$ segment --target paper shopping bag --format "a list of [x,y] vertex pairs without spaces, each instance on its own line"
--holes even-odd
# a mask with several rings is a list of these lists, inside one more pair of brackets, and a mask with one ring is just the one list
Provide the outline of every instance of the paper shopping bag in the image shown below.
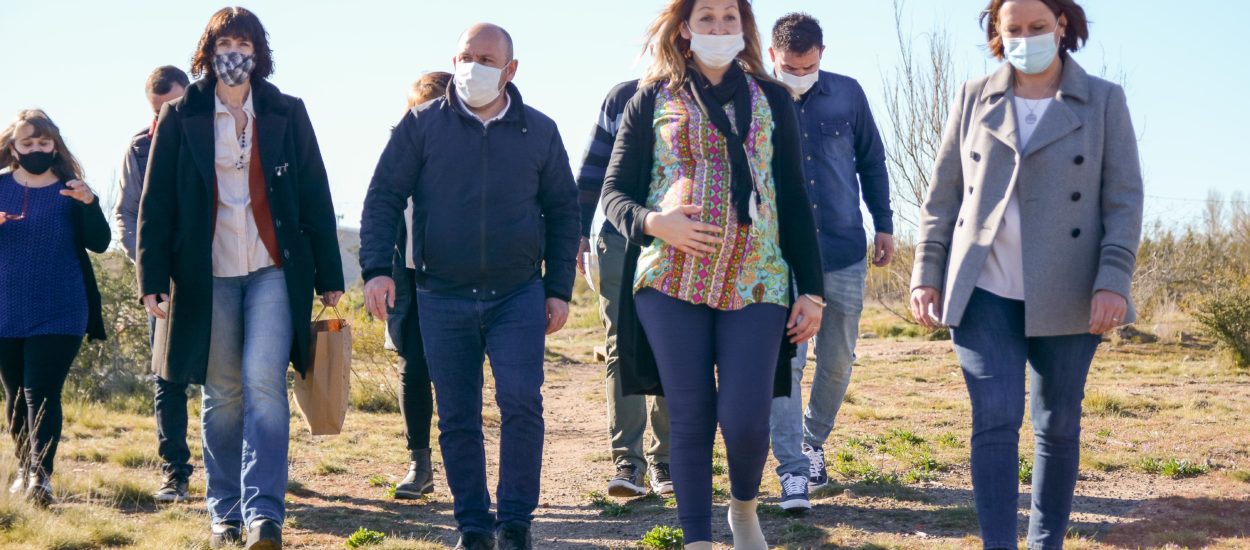
[[316,320],[311,323],[312,349],[312,361],[304,377],[295,377],[294,390],[296,403],[307,423],[312,435],[335,435],[342,431],[349,400],[352,340],[350,326],[334,308],[333,312],[336,318],[321,320],[327,308],[323,307]]

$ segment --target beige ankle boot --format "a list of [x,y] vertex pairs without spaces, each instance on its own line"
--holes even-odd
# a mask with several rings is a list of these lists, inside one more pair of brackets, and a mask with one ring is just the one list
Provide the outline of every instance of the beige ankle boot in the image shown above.
[[714,547],[712,543],[708,541],[702,541],[698,542],[684,545],[685,550],[714,550]]
[[770,550],[761,528],[757,513],[758,500],[742,501],[731,498],[728,512],[729,524],[734,540],[734,550]]

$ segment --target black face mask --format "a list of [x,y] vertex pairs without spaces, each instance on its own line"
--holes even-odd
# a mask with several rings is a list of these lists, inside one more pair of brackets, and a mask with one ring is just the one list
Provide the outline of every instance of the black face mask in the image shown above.
[[33,175],[40,175],[52,168],[55,163],[56,158],[56,154],[53,152],[34,151],[19,155],[18,161],[19,165],[25,170]]

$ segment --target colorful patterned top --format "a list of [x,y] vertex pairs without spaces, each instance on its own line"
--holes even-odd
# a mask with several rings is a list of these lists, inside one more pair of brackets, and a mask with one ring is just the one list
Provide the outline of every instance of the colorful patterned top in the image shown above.
[[[740,225],[734,214],[730,186],[731,163],[725,138],[712,124],[688,88],[675,92],[663,86],[657,94],[653,125],[656,137],[652,180],[646,206],[657,211],[671,210],[682,205],[701,205],[703,209],[696,221],[716,225],[724,229],[722,240],[713,254],[700,258],[685,254],[658,238],[640,252],[633,290],[651,288],[677,299],[726,311],[738,310],[752,304],[767,303],[789,307],[790,269],[780,250],[775,188],[772,174],[774,121],[768,99],[754,80],[747,76],[752,108],[751,126],[744,142],[760,201],[753,225]],[[725,108],[730,121],[736,120],[731,101]]]

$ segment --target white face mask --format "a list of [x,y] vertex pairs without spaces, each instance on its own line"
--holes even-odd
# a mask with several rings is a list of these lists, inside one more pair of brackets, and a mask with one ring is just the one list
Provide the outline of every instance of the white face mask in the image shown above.
[[819,71],[815,71],[809,74],[802,76],[796,76],[778,68],[776,71],[776,75],[780,81],[787,85],[795,94],[801,96],[808,92],[819,80]]
[[1047,70],[1054,62],[1059,52],[1057,33],[1049,33],[1025,38],[1003,38],[1004,56],[1012,65],[1025,74],[1039,74]]
[[691,32],[691,50],[695,57],[704,65],[713,69],[720,69],[729,65],[745,48],[744,35],[740,33],[731,35],[706,35],[696,34]]
[[455,68],[454,81],[458,97],[466,104],[474,108],[480,108],[490,103],[499,97],[501,89],[500,83],[503,70],[472,62],[458,62]]

